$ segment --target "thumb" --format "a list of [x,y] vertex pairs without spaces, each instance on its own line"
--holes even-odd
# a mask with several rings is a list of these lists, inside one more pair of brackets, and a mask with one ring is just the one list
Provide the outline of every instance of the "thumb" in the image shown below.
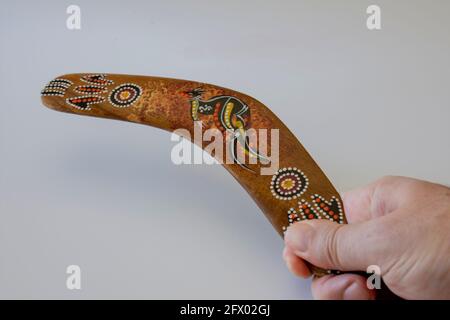
[[389,241],[385,234],[380,230],[380,222],[376,219],[352,224],[341,225],[327,220],[308,220],[295,223],[288,228],[285,235],[285,244],[299,257],[321,268],[345,271],[366,271],[367,267],[373,264],[377,265],[381,265],[382,254]]

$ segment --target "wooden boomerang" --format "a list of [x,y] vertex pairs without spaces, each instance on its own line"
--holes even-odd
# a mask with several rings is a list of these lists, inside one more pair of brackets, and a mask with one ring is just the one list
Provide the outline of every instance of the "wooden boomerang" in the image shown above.
[[[343,206],[339,194],[325,175],[291,131],[263,104],[250,96],[228,89],[204,83],[155,77],[108,74],[68,74],[57,78],[48,83],[41,92],[43,104],[52,109],[75,114],[129,121],[152,126],[171,131],[182,128],[194,135],[194,121],[202,121],[203,129],[215,128],[230,135],[223,143],[231,152],[232,163],[223,163],[225,167],[245,189],[262,210],[281,237],[289,225],[301,220],[312,219],[327,219],[339,223],[346,223]],[[271,145],[267,145],[267,152],[263,154],[246,136],[250,129],[267,129],[270,137],[272,133],[269,129],[279,129],[279,168],[270,175],[261,175],[259,170],[268,164],[268,155],[271,151]],[[239,152],[249,159],[258,159],[257,164],[246,164],[235,155]],[[319,276],[334,272],[309,265],[314,274]],[[207,143],[194,141],[204,148]]]

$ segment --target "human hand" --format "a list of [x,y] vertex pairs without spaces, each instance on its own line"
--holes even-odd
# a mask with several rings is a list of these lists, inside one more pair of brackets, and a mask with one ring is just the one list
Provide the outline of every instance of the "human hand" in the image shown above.
[[[349,225],[340,225],[329,221],[319,220],[312,220],[297,222],[288,228],[285,235],[285,247],[283,256],[291,273],[305,278],[311,275],[305,260],[321,268],[345,271],[365,271],[369,265],[380,266],[382,279],[392,292],[405,299],[450,299],[450,188],[436,184],[404,177],[385,177],[365,187],[346,193],[343,197],[344,208]],[[377,291],[367,288],[366,278],[360,275],[348,273],[339,275],[329,275],[313,279],[312,292],[315,299],[374,299]]]

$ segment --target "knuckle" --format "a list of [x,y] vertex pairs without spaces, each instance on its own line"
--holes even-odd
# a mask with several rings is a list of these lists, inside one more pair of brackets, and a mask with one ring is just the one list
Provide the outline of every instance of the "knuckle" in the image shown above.
[[396,181],[400,179],[401,177],[393,175],[385,175],[377,180],[377,184],[381,186],[383,186],[391,184]]
[[325,237],[324,245],[325,245],[323,253],[323,258],[327,263],[328,265],[333,266],[340,266],[339,260],[338,249],[339,245],[338,244],[339,237],[338,236],[339,230],[342,228],[339,226],[334,226],[330,225],[326,233],[324,233]]

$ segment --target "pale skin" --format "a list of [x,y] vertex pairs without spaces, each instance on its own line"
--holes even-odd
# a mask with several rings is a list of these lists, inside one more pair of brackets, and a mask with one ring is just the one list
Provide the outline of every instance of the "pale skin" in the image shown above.
[[[349,225],[340,225],[329,221],[315,220],[298,222],[290,226],[285,235],[285,245],[283,256],[290,271],[300,277],[306,278],[312,276],[304,260],[326,269],[349,271],[366,271],[369,265],[376,265],[380,267],[383,281],[393,293],[404,299],[450,299],[450,187],[404,177],[385,177],[369,185],[344,194],[343,201]],[[349,273],[335,276],[331,275],[313,279],[312,292],[315,299],[376,299],[377,290],[372,290],[367,287],[366,278],[360,275]]]

